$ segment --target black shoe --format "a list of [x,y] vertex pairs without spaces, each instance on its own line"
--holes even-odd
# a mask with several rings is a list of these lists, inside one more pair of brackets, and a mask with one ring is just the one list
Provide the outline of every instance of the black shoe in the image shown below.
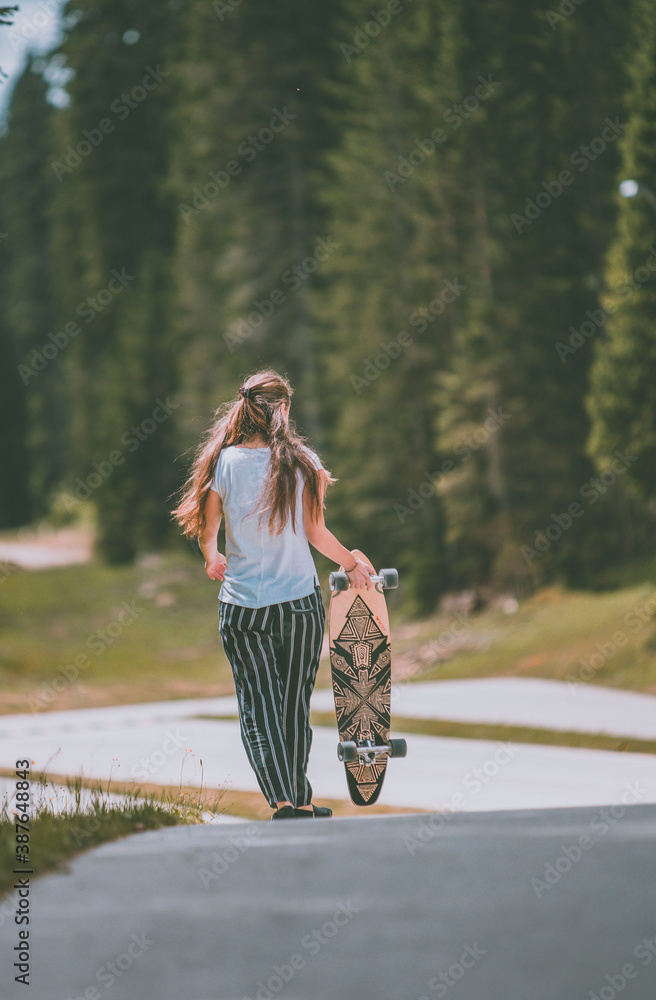
[[285,805],[273,813],[270,820],[275,820],[292,818],[296,818],[296,811],[293,806],[289,805]]
[[333,812],[330,808],[326,807],[322,807],[312,804],[313,813],[316,818],[328,817],[332,816]]

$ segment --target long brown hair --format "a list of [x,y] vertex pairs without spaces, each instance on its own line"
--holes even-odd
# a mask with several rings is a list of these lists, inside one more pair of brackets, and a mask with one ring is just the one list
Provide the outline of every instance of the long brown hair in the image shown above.
[[204,506],[214,475],[217,461],[222,449],[230,445],[240,445],[257,436],[261,437],[271,449],[270,472],[257,506],[263,502],[262,515],[269,511],[269,530],[278,535],[291,517],[292,527],[296,530],[296,501],[297,469],[301,469],[309,495],[311,517],[316,518],[323,508],[325,489],[327,485],[336,481],[327,470],[317,470],[305,450],[305,442],[287,416],[293,391],[288,380],[269,368],[252,375],[243,382],[238,399],[223,404],[215,411],[211,425],[198,446],[187,482],[183,485],[179,504],[171,513],[188,538],[197,538],[205,525]]

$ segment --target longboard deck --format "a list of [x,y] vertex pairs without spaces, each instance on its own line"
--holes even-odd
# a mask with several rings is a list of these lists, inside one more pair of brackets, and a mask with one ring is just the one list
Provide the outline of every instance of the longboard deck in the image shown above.
[[[335,703],[340,740],[361,743],[370,738],[378,746],[389,742],[391,691],[391,655],[389,621],[385,598],[379,584],[367,590],[350,589],[331,595],[329,622],[329,645]],[[375,803],[381,791],[389,755],[382,753],[369,766],[356,762],[345,762],[349,794],[355,805],[365,806]]]

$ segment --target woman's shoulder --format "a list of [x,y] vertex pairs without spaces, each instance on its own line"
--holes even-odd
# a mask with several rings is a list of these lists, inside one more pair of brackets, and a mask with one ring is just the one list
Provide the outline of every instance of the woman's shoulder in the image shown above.
[[232,445],[222,447],[215,461],[215,469],[218,476],[220,470],[225,469],[230,466],[232,458],[234,457],[235,449]]
[[304,452],[314,465],[316,469],[321,469],[323,466],[322,462],[318,454],[311,448],[307,445],[301,445]]
[[245,446],[238,446],[231,444],[222,446],[217,459],[218,462],[226,462],[228,463],[237,459],[244,454],[248,454],[254,450],[256,450]]

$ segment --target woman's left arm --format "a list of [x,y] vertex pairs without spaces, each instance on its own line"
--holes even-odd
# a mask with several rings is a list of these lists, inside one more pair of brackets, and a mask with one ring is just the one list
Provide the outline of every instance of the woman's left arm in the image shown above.
[[223,515],[223,511],[221,499],[218,493],[211,489],[208,492],[204,507],[205,526],[199,536],[199,546],[205,559],[205,570],[210,579],[223,581],[226,563],[226,557],[217,551],[217,538]]

